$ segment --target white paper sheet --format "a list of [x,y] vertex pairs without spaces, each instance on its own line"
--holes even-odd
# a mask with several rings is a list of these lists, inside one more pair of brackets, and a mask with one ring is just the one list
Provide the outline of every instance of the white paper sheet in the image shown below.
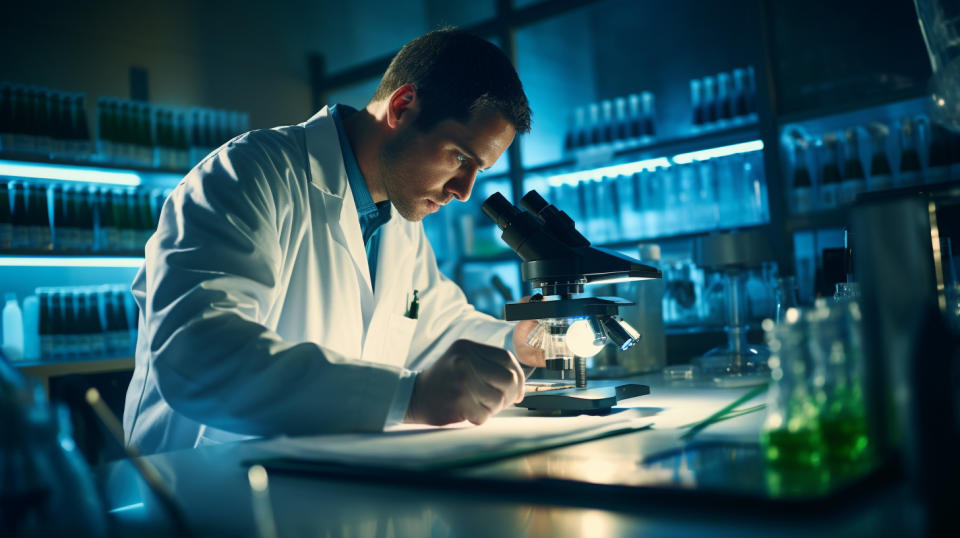
[[547,417],[499,415],[480,426],[462,423],[444,427],[402,426],[383,433],[371,434],[346,434],[276,439],[261,446],[274,456],[309,462],[327,462],[380,467],[416,469],[431,469],[452,467],[496,459],[527,452],[579,442],[616,433],[642,429],[653,423],[652,418],[632,410],[625,410],[605,416]]

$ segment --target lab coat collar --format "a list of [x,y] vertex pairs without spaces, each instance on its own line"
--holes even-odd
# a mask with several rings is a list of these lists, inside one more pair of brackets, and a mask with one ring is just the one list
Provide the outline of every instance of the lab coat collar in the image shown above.
[[[373,290],[357,209],[349,184],[340,147],[339,136],[327,106],[303,124],[305,135],[312,183],[323,196],[328,223],[339,223],[334,227],[334,236],[349,252],[359,274],[363,276],[369,293]],[[393,284],[391,275],[398,274],[394,269],[401,263],[405,263],[415,247],[414,233],[420,223],[412,223],[395,214],[384,226],[384,235],[381,239],[380,253],[377,270],[386,269],[382,278],[379,273],[377,281],[383,284],[376,287],[387,291]]]
[[327,209],[333,211],[329,213],[329,220],[340,220],[341,206],[348,189],[348,180],[343,162],[339,139],[335,125],[326,105],[320,111],[307,121],[302,124],[304,128],[309,162],[311,182],[323,193],[331,197]]
[[366,285],[365,294],[372,297],[373,288],[357,210],[349,184],[340,147],[339,137],[333,119],[329,114],[328,107],[324,107],[314,116],[303,124],[310,170],[310,181],[323,197],[324,215],[335,240],[348,251],[357,271]]

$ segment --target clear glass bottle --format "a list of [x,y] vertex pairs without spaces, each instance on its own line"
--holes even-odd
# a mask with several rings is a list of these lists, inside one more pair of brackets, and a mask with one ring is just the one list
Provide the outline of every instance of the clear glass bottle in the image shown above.
[[676,215],[686,214],[676,220],[676,230],[679,233],[695,231],[698,225],[698,219],[701,209],[697,204],[696,187],[697,181],[695,164],[689,163],[675,166],[675,192],[676,206],[675,211]]
[[889,127],[882,123],[876,122],[869,125],[869,129],[871,136],[872,155],[869,175],[867,179],[867,190],[871,192],[886,190],[893,187],[893,175],[887,151],[887,144],[889,133]]
[[644,172],[642,178],[642,185],[644,216],[645,223],[644,228],[646,237],[659,237],[667,233],[664,221],[666,205],[666,201],[663,183],[662,168],[657,168],[656,170]]
[[717,198],[718,192],[716,169],[714,159],[697,163],[698,181],[698,195],[700,199],[701,214],[699,218],[700,224],[699,229],[704,230],[711,230],[717,227],[719,223],[719,210]]
[[73,99],[74,108],[72,118],[72,130],[71,137],[73,141],[73,145],[75,157],[79,160],[89,160],[93,152],[93,145],[90,135],[84,94],[76,94]]
[[704,122],[703,97],[703,89],[701,79],[690,79],[690,89],[692,116],[692,123],[695,129],[702,125]]
[[601,110],[601,118],[600,143],[604,144],[608,144],[613,142],[615,135],[615,126],[613,102],[607,99],[600,102]]
[[733,228],[743,223],[740,205],[742,202],[737,184],[743,171],[741,154],[711,159],[715,164],[717,183],[717,199],[719,219],[719,228]]
[[627,113],[627,100],[623,97],[618,97],[614,100],[615,114],[615,124],[614,137],[617,142],[616,147],[622,147],[626,144],[624,142],[629,136],[629,121]]
[[732,81],[730,73],[722,72],[717,75],[717,115],[720,122],[728,122],[732,116],[732,110],[734,106],[733,101]]
[[53,328],[52,320],[53,312],[51,300],[52,293],[47,288],[38,288],[37,291],[40,303],[40,308],[38,330],[40,345],[40,357],[45,359],[54,357],[53,338],[52,330]]
[[821,182],[819,190],[820,207],[827,209],[837,207],[840,200],[840,188],[843,177],[840,170],[839,144],[836,135],[829,133],[822,137],[819,154],[821,166],[820,173]]
[[641,97],[637,94],[631,94],[628,96],[629,122],[628,137],[632,139],[640,139],[643,135],[643,116],[641,108]]
[[776,298],[776,309],[775,320],[777,324],[784,322],[786,312],[790,309],[799,307],[797,292],[796,277],[792,275],[777,277]]
[[740,179],[740,197],[742,201],[742,223],[750,225],[764,223],[767,219],[765,210],[766,206],[766,183],[762,156],[762,152],[750,152],[742,156],[742,173]]
[[810,171],[808,157],[808,143],[806,139],[797,139],[794,148],[794,159],[790,197],[790,208],[792,213],[797,214],[802,214],[809,213],[813,208],[813,183]]
[[655,100],[654,93],[645,90],[641,95],[642,103],[643,125],[643,136],[648,137],[656,137],[656,121]]
[[588,106],[589,117],[588,115],[588,130],[587,145],[593,146],[601,143],[603,138],[602,136],[603,126],[601,121],[600,108],[599,103],[590,103]]
[[12,217],[10,203],[10,190],[7,182],[0,182],[0,249],[10,249],[12,246],[13,230]]
[[703,77],[703,96],[704,124],[714,124],[717,119],[716,80],[711,76]]
[[845,150],[843,172],[843,180],[841,184],[840,201],[843,204],[850,204],[854,202],[857,196],[866,190],[866,182],[864,170],[861,162],[859,146],[859,134],[857,128],[848,128],[845,134]]
[[899,187],[913,186],[922,183],[921,167],[918,150],[916,131],[912,118],[907,117],[902,120],[900,130],[901,152],[900,165],[897,179]]

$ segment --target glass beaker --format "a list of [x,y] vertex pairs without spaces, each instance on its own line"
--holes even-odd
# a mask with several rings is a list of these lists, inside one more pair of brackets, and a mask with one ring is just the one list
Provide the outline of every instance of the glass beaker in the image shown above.
[[767,485],[773,496],[793,496],[819,492],[826,486],[829,476],[823,466],[823,442],[816,401],[810,389],[811,363],[806,344],[806,321],[797,308],[790,308],[785,312],[783,323],[774,324],[772,320],[765,320],[764,327],[771,353],[769,364],[772,379],[767,398],[767,417],[760,437],[767,466]]
[[840,476],[847,475],[860,469],[868,462],[868,434],[864,398],[859,305],[849,294],[830,302],[820,299],[806,314],[809,350],[813,365],[812,389],[819,412],[818,420],[826,459],[832,470]]

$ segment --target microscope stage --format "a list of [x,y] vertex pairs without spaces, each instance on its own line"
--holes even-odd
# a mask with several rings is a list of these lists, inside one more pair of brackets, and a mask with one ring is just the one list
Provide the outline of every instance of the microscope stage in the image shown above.
[[517,405],[533,411],[544,411],[574,414],[581,413],[600,413],[607,412],[621,400],[649,394],[649,386],[636,384],[624,384],[617,386],[605,386],[590,388],[570,388],[537,392],[528,392],[524,399]]

